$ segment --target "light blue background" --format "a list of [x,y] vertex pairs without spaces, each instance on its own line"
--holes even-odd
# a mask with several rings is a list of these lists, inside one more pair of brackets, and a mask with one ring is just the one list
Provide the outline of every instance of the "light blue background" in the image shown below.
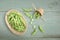
[[[24,40],[24,39],[27,40],[34,40],[32,39],[36,40],[40,40],[38,39],[44,40],[48,40],[48,39],[53,40],[57,40],[58,39],[59,40],[59,38],[54,38],[55,37],[60,37],[60,0],[0,0],[0,39],[3,40],[7,39],[8,40],[21,40],[19,39]],[[37,25],[44,25],[42,26],[45,31],[45,33],[42,33],[37,29],[38,31],[36,35],[34,36],[31,35],[31,33],[33,30],[32,29],[32,25],[28,22],[30,22],[29,18],[25,16],[23,12],[22,13],[22,14],[25,18],[27,22],[28,28],[26,32],[23,36],[17,35],[13,35],[15,34],[11,33],[9,29],[8,29],[4,19],[6,12],[4,11],[8,11],[10,9],[15,9],[21,11],[22,11],[22,8],[33,8],[32,5],[33,2],[35,4],[37,8],[43,8],[44,10],[44,16],[43,17],[45,18],[46,22],[45,22],[40,19],[38,20],[34,19],[34,20],[33,24],[36,25],[36,29],[37,27]],[[47,37],[48,37],[49,38],[47,38]],[[53,37],[53,38],[52,38],[52,37]]]

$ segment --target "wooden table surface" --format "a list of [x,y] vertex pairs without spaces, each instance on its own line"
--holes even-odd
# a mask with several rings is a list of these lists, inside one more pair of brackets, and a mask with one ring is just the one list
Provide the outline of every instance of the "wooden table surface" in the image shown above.
[[[40,40],[38,39],[45,40],[49,40],[47,39],[52,40],[59,40],[60,36],[60,0],[0,0],[0,39],[2,40],[6,40],[4,39],[9,40],[21,40],[19,39],[24,40]],[[25,18],[27,22],[28,27],[27,25],[28,28],[26,32],[23,36],[17,35],[15,35],[12,33],[10,31],[7,27],[6,22],[5,24],[5,19],[4,18],[7,11],[11,9],[15,9],[21,11],[22,11],[22,8],[33,8],[32,5],[32,3],[34,3],[37,9],[38,8],[43,8],[44,10],[44,15],[43,16],[46,21],[45,22],[41,19],[36,20],[35,18],[33,24],[33,25],[37,25],[35,26],[40,25],[44,25],[42,26],[45,31],[44,33],[40,32],[37,27],[36,27],[38,31],[37,31],[36,35],[32,36],[31,33],[33,31],[32,26],[29,22],[30,22],[30,19],[25,15],[24,15],[23,11],[22,14]],[[34,13],[32,12],[31,12],[32,14]]]

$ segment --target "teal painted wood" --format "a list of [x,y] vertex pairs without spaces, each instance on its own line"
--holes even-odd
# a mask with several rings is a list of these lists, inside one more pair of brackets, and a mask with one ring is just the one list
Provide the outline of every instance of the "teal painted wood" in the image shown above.
[[[5,0],[3,1],[3,0],[0,0],[0,38],[12,38],[13,39],[13,38],[20,38],[21,37],[25,38],[25,37],[60,37],[60,0],[12,0],[12,1],[11,0],[9,1],[9,0]],[[26,21],[29,21],[27,22],[28,24],[27,24],[28,26],[27,32],[23,36],[17,36],[17,35],[15,35],[10,32],[10,30],[7,27],[6,23],[5,23],[4,17],[5,17],[6,12],[3,11],[8,11],[9,9],[16,9],[20,11],[22,11],[22,8],[34,8],[32,7],[32,3],[34,3],[36,5],[37,8],[43,8],[45,12],[44,12],[44,16],[43,17],[45,18],[46,22],[45,22],[40,19],[36,21],[36,20],[33,23],[37,25],[43,25],[43,28],[45,30],[45,33],[41,33],[37,28],[38,31],[37,34],[35,36],[31,36],[31,32],[32,32],[32,25],[29,23],[28,22],[30,22],[29,18],[26,17],[23,12],[22,12],[23,16],[25,17]],[[38,23],[39,22],[39,23]],[[38,24],[37,23],[38,23]]]

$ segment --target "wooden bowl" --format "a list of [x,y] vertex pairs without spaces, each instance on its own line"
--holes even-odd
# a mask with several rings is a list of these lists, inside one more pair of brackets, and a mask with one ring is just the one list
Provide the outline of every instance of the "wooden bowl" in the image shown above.
[[[27,28],[26,22],[23,16],[19,13],[22,13],[16,10],[12,9],[8,11],[5,16],[5,21],[7,25],[7,26],[10,30],[11,32],[17,35],[21,35],[25,33]],[[14,11],[18,12],[19,15],[21,15],[23,20],[21,21],[23,21],[26,28],[23,32],[19,32],[17,31],[13,28],[11,26],[8,22],[7,18],[10,13],[10,12],[14,12]]]

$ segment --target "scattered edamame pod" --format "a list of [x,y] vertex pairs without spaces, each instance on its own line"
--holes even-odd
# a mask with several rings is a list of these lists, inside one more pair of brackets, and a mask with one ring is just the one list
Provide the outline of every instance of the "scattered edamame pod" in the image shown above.
[[34,15],[35,18],[38,19],[40,18],[40,14],[37,12],[35,12]]
[[32,8],[22,8],[24,12],[31,12],[32,10]]
[[32,33],[30,34],[35,35],[37,31],[36,28],[34,28]]
[[33,32],[30,34],[34,35],[38,32],[37,31],[35,24],[33,27]]
[[44,32],[43,28],[40,26],[38,26],[38,29],[42,32]]
[[31,20],[33,18],[31,14],[28,13],[30,12],[24,12],[26,16],[28,16]]

